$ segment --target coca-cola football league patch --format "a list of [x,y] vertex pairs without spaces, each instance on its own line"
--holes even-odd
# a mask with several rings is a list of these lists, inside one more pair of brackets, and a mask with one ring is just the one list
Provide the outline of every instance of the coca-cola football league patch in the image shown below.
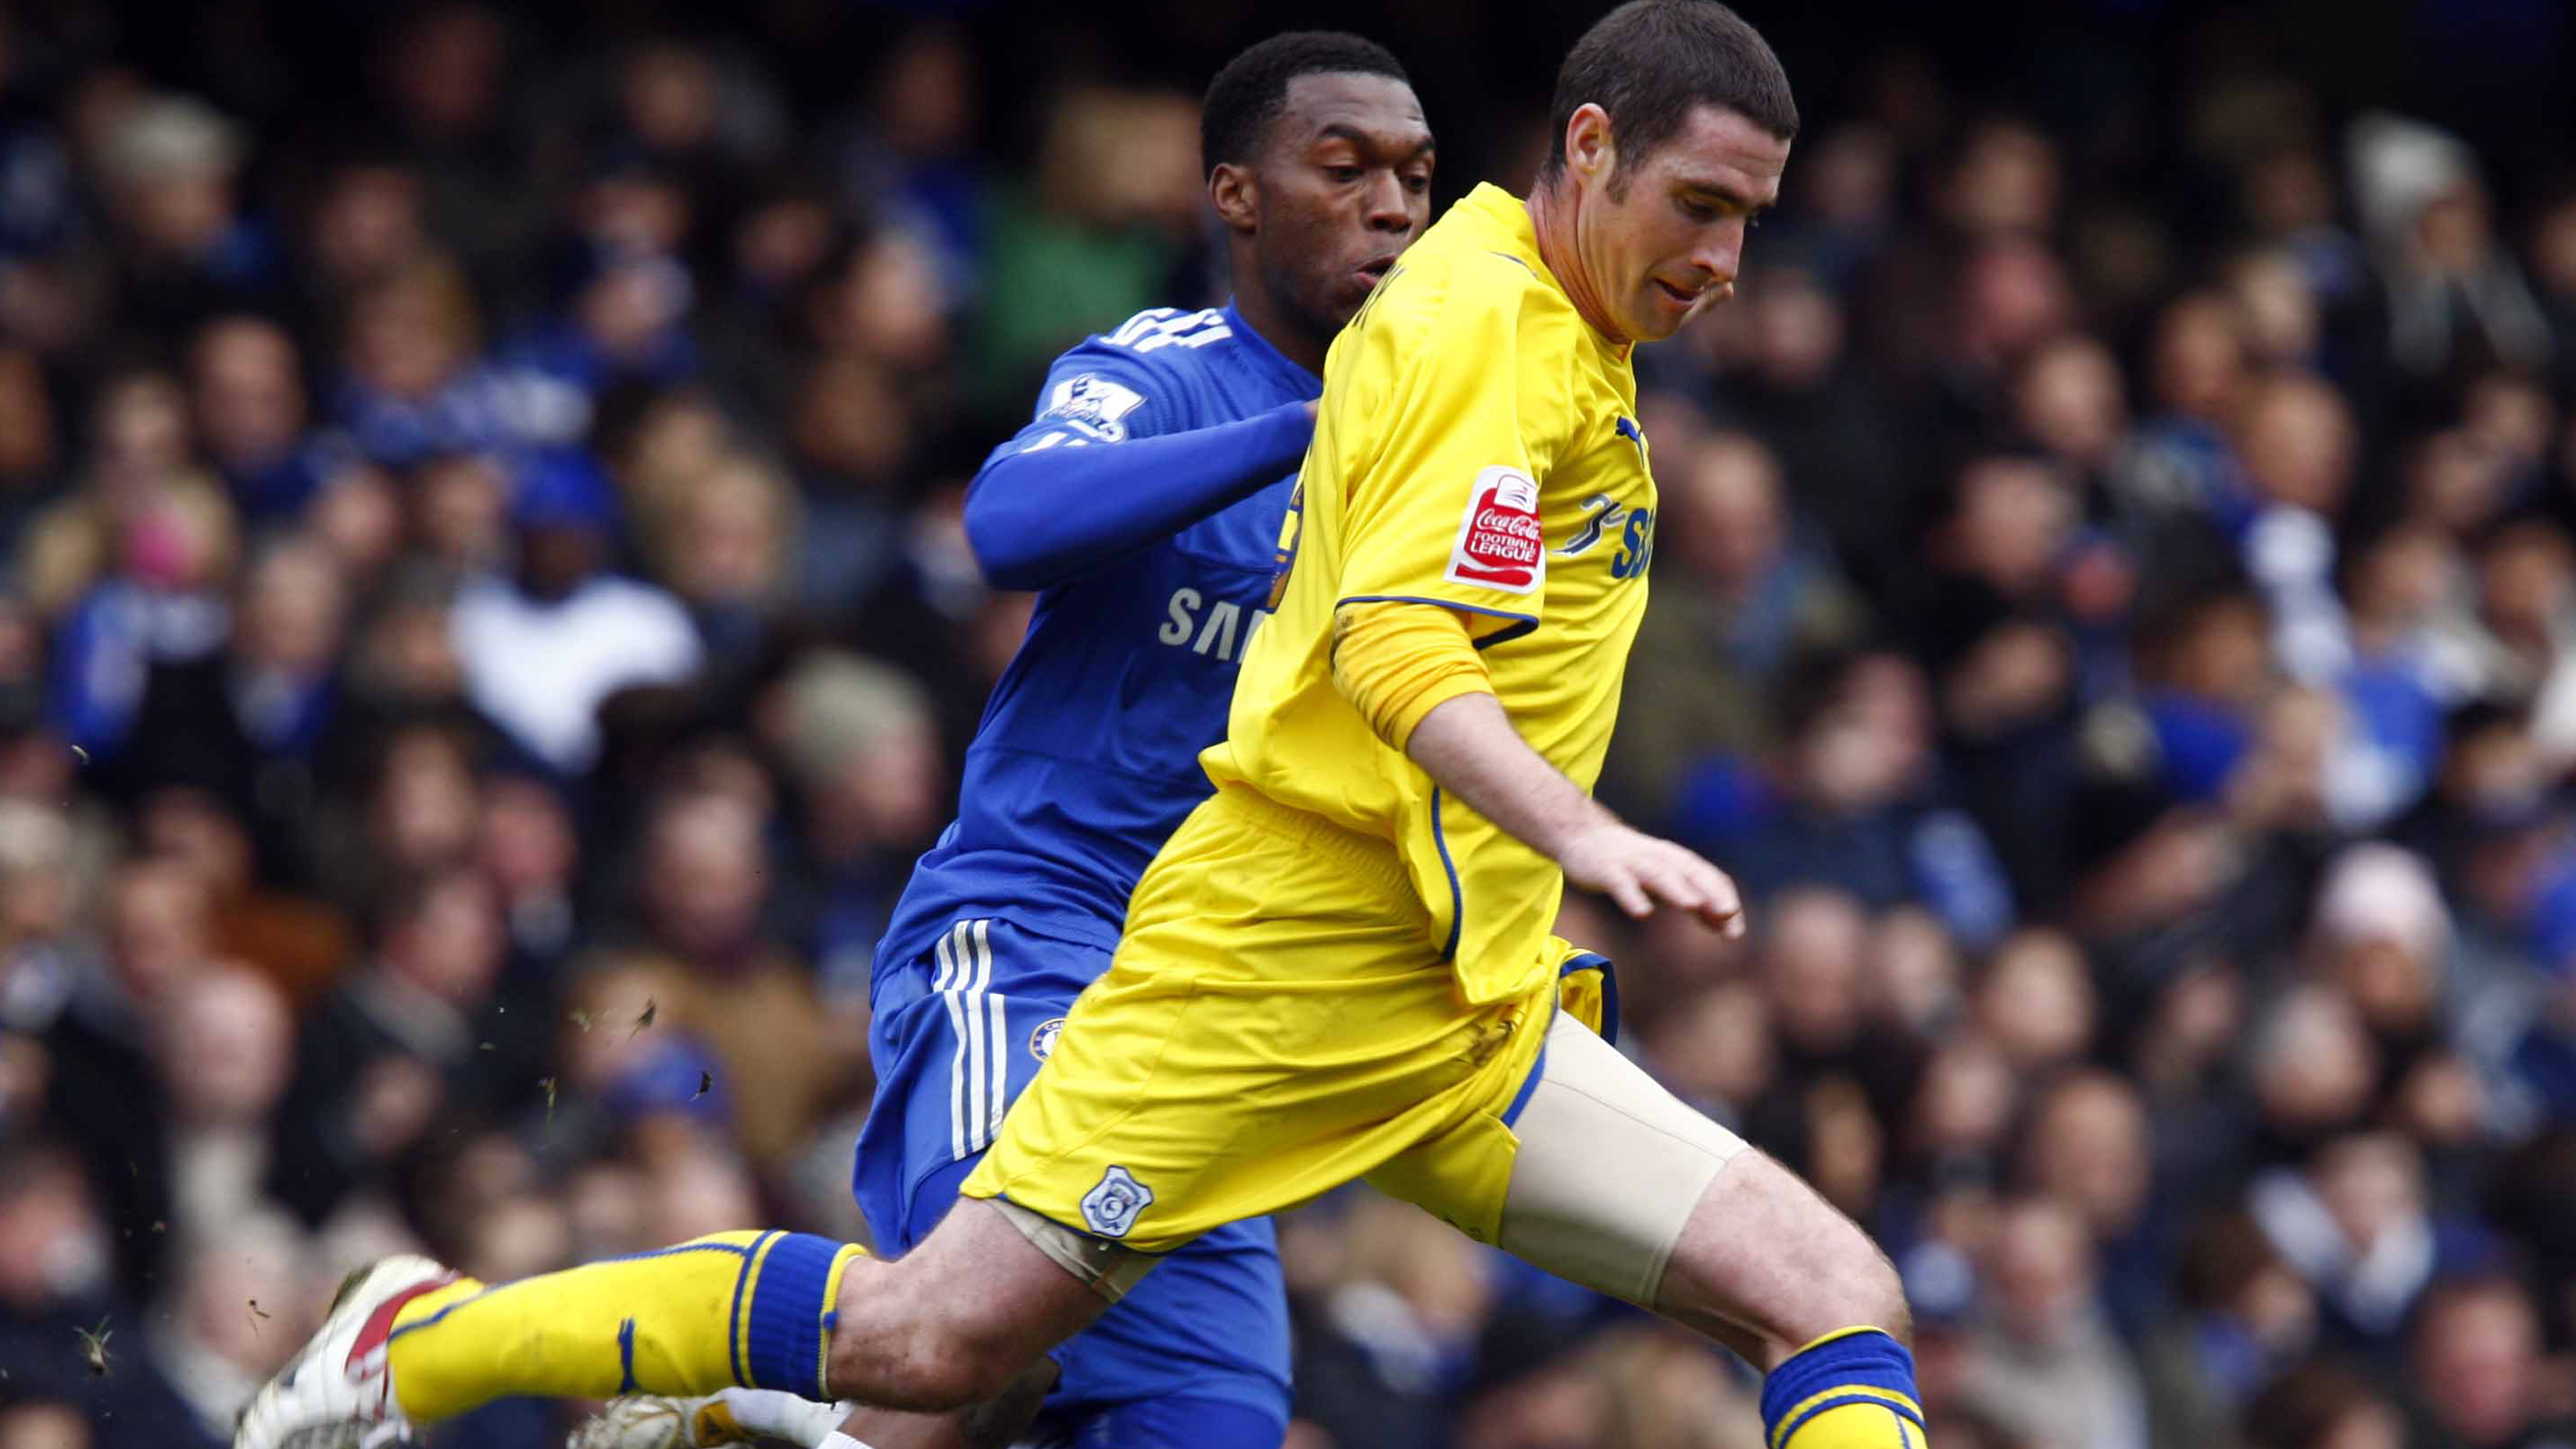
[[1486,466],[1475,478],[1445,576],[1449,581],[1520,594],[1537,593],[1544,581],[1545,557],[1537,484],[1524,473],[1507,465]]

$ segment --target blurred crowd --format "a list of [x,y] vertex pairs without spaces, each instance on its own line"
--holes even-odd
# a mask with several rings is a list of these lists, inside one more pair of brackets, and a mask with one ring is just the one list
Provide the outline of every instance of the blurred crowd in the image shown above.
[[[356,1261],[414,1245],[489,1280],[759,1222],[864,1238],[846,1183],[866,1098],[870,953],[909,864],[946,818],[958,756],[1029,607],[981,583],[957,522],[962,487],[1060,348],[1145,306],[1217,299],[1191,97],[1229,48],[1312,16],[1245,5],[1138,5],[1156,60],[1063,16],[762,2],[714,29],[592,7],[336,7],[226,0],[170,27],[68,0],[0,10],[0,1449],[214,1445]],[[1655,586],[1602,796],[1735,871],[1755,904],[1746,944],[1569,901],[1565,932],[1619,960],[1628,1050],[1677,1092],[1796,1166],[1886,1243],[1914,1298],[1922,1379],[1940,1449],[2546,1449],[2576,1444],[2576,173],[2520,123],[2568,78],[2566,17],[2544,6],[2468,5],[2405,59],[2422,113],[2360,105],[2328,50],[2149,3],[2075,12],[2157,43],[2050,41],[2027,88],[1944,51],[1780,21],[1809,122],[1735,301],[1640,358],[1662,506]],[[1760,1441],[1751,1379],[1728,1359],[1355,1190],[1283,1223],[1300,1350],[1299,1449],[1731,1449]],[[1422,4],[1377,15],[1447,138],[1440,193],[1527,181],[1556,45],[1587,19]],[[499,1449],[560,1443],[566,1409],[512,1401],[446,1436]]]

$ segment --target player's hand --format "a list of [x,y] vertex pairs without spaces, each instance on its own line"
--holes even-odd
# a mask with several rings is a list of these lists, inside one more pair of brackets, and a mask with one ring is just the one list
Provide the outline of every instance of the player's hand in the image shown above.
[[1569,882],[1609,895],[1632,918],[1645,918],[1661,905],[1688,911],[1729,939],[1740,938],[1747,930],[1740,897],[1734,882],[1719,868],[1688,849],[1610,820],[1586,828],[1567,843],[1558,860]]
[[1312,422],[1318,419],[1320,411],[1320,400],[1309,400],[1304,405],[1307,419]]

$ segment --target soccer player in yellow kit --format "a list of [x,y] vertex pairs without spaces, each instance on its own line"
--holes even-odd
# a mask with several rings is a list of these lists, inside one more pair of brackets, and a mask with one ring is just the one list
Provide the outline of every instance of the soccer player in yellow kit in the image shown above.
[[[311,1356],[375,1397],[351,1413],[270,1408],[251,1449],[334,1424],[450,1414],[501,1394],[707,1393],[734,1383],[932,1411],[992,1397],[1174,1249],[1218,1224],[1287,1207],[1361,1177],[1553,1272],[1651,1308],[1732,1346],[1764,1371],[1768,1449],[1908,1449],[1925,1443],[1896,1275],[1863,1233],[1783,1168],[1670,1096],[1560,1002],[1559,975],[1587,958],[1550,932],[1566,880],[1607,893],[1633,915],[1671,907],[1740,933],[1734,885],[1705,859],[1627,827],[1590,799],[1647,588],[1656,500],[1629,354],[1730,295],[1749,218],[1774,201],[1798,121],[1784,75],[1759,34],[1715,0],[1633,0],[1586,33],[1559,74],[1551,153],[1527,202],[1481,186],[1416,242],[1333,346],[1272,616],[1248,646],[1224,742],[1203,757],[1217,790],[1174,834],[1136,888],[1114,965],[1082,997],[952,1213],[912,1255],[889,1264],[802,1234],[736,1234],[495,1288],[445,1280],[419,1260],[375,1270],[337,1308]],[[450,1314],[470,1314],[474,1333],[435,1331]],[[615,1384],[599,1344],[625,1343]]]

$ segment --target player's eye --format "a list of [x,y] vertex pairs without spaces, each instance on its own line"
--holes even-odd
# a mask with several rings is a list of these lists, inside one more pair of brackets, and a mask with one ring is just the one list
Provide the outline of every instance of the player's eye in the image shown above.
[[1325,168],[1327,176],[1337,184],[1350,184],[1359,181],[1364,173],[1361,167],[1349,165],[1332,165]]
[[1716,210],[1705,202],[1685,199],[1678,204],[1682,212],[1693,221],[1704,223],[1714,221],[1717,215]]
[[1428,191],[1429,179],[1428,174],[1418,173],[1404,175],[1403,184],[1408,192],[1419,194]]

